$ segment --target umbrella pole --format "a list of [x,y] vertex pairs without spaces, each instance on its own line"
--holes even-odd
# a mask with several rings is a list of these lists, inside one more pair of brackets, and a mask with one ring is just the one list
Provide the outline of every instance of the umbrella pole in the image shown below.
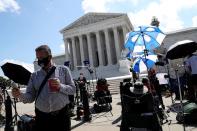
[[[148,68],[146,60],[146,57],[148,53],[148,50],[146,48],[144,51],[145,60],[145,64],[147,69],[147,75],[148,73]],[[149,84],[150,88],[150,92],[152,95],[152,88],[151,90],[150,79],[148,75]]]
[[[147,69],[147,75],[148,73],[148,68],[147,64],[146,57],[148,54],[148,49],[147,51],[145,42],[144,35],[144,34],[141,30],[142,35],[143,40],[145,48],[144,51],[145,60],[145,64]],[[152,95],[152,90],[149,82],[150,90],[150,91]],[[150,83],[149,75],[148,78],[148,79]],[[140,27],[140,31],[141,29]]]
[[185,129],[184,116],[183,102],[182,95],[182,93],[181,88],[180,81],[178,73],[178,71],[176,68],[175,73],[176,71],[176,75],[178,82],[179,91],[180,99],[181,111],[183,118],[183,131],[187,130]]

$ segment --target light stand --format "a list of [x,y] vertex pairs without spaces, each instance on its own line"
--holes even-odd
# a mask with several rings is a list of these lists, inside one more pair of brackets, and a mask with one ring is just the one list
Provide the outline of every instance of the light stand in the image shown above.
[[185,127],[184,118],[184,113],[183,104],[182,99],[183,101],[182,97],[182,93],[181,88],[180,81],[178,73],[178,70],[175,70],[177,79],[178,81],[179,93],[180,97],[180,101],[181,111],[183,118],[183,130],[185,131]]
[[89,66],[88,69],[88,70],[90,74],[92,79],[93,91],[94,93],[95,89],[94,91],[95,85],[94,87],[93,76],[94,78],[93,73],[95,72],[91,69],[90,68]]

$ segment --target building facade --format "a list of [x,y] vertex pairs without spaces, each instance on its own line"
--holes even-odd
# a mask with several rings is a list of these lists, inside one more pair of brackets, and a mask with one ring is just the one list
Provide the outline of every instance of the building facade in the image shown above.
[[[128,75],[130,71],[121,71],[126,68],[125,63],[129,64],[127,61],[121,60],[121,54],[124,47],[124,43],[125,37],[127,33],[133,30],[133,27],[127,15],[122,13],[87,13],[69,25],[64,28],[60,31],[63,36],[65,47],[65,54],[54,56],[53,61],[57,64],[63,65],[66,61],[70,63],[69,67],[70,67],[73,77],[76,78],[78,77],[80,72],[83,72],[88,79],[103,78],[119,76],[124,75]],[[162,45],[158,52],[165,55],[166,52],[170,45],[174,44],[178,41],[187,39],[197,41],[197,27],[192,27],[194,28],[189,28],[165,33],[166,37],[164,40]],[[182,65],[183,59],[178,59],[169,62],[172,68],[182,70],[183,73],[183,68],[179,69],[178,65]],[[88,61],[91,68],[84,67],[84,61]],[[166,72],[166,68],[161,68],[159,72]],[[94,72],[90,74],[90,68]],[[34,63],[36,70],[38,67]]]
[[83,68],[84,64],[84,61],[88,61],[91,68],[95,70],[97,77],[110,77],[119,75],[123,75],[118,69],[119,62],[121,55],[121,53],[124,48],[124,42],[126,34],[133,29],[133,27],[129,20],[127,14],[117,13],[88,13],[66,27],[60,31],[62,33],[65,46],[65,54],[66,58],[65,61],[70,61],[70,68],[73,74],[73,76],[77,76],[80,72],[86,73],[87,68]]
[[[187,28],[175,31],[168,32],[164,33],[166,34],[166,36],[160,49],[162,50],[159,52],[165,55],[169,47],[175,43],[179,41],[185,40],[189,40],[196,41],[197,43],[197,27],[190,27],[192,28]],[[169,67],[170,73],[172,73],[176,70],[178,70],[180,76],[182,76],[185,72],[185,68],[183,64],[183,62],[188,58],[179,58],[181,59],[169,60],[168,61],[170,66]],[[160,72],[166,72],[167,67],[165,67],[164,69],[163,67],[163,71],[162,68],[160,68],[162,71]]]

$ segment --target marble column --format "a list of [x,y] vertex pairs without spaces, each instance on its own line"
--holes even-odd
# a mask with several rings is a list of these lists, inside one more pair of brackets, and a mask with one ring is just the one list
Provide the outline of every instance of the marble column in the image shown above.
[[111,65],[112,64],[111,51],[110,43],[109,38],[109,34],[108,29],[105,29],[104,32],[105,38],[105,42],[106,46],[107,54],[108,65]]
[[77,60],[76,51],[75,38],[73,36],[71,39],[72,43],[72,47],[73,57],[73,64],[75,70],[77,65]]
[[83,42],[82,35],[80,35],[79,38],[80,50],[81,58],[81,62],[82,66],[84,63],[82,62],[86,59],[85,58],[83,47]]
[[124,25],[122,26],[123,34],[124,42],[126,39],[126,35],[128,32],[126,28],[126,25]]
[[94,66],[93,63],[93,59],[92,46],[90,35],[90,33],[89,33],[86,35],[87,37],[88,50],[89,58],[90,66]]
[[99,66],[103,66],[103,59],[102,54],[103,56],[102,51],[101,42],[100,38],[101,40],[99,32],[96,32],[96,40],[98,52],[99,62]]
[[118,34],[117,27],[115,27],[113,28],[114,38],[115,43],[116,55],[117,61],[119,61],[120,57],[120,47]]
[[64,39],[65,53],[65,57],[66,61],[70,61],[70,56],[68,46],[69,41],[68,38],[66,38]]

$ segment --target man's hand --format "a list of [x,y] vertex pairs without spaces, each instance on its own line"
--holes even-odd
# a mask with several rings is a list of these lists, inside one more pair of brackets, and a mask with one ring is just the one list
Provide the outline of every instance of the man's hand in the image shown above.
[[56,78],[52,79],[50,79],[50,86],[55,87],[56,87],[56,90],[59,90],[60,88],[60,80]]
[[21,94],[21,92],[19,88],[15,87],[13,88],[12,89],[12,96],[15,98],[19,98]]

